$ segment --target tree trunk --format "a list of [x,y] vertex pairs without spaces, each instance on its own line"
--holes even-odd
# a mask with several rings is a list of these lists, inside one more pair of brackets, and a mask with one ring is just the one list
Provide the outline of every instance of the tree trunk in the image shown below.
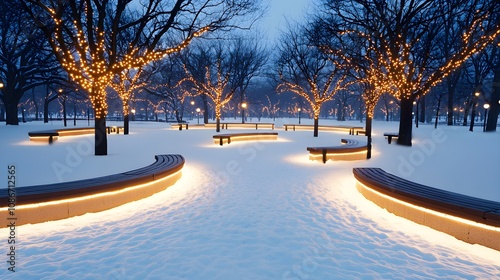
[[471,119],[470,124],[469,131],[473,132],[474,123],[475,119],[475,115],[476,101],[474,100],[471,105],[472,109],[471,110]]
[[447,106],[448,110],[447,117],[447,124],[448,126],[452,126],[454,123],[453,119],[454,117],[454,92],[453,88],[448,87],[448,97]]
[[319,121],[319,115],[315,115],[314,118],[314,130],[313,135],[314,137],[318,137],[318,133]]
[[435,120],[435,128],[436,130],[438,125],[438,121],[440,110],[441,102],[441,98],[442,97],[438,98],[438,102],[436,111]]
[[372,117],[370,117],[370,115],[367,111],[366,118],[366,123],[365,130],[367,138],[367,159],[370,159],[371,157],[372,145]]
[[493,84],[492,89],[492,94],[490,107],[489,112],[487,118],[486,131],[488,132],[492,131],[496,131],[497,123],[498,116],[500,112],[500,103],[499,105],[500,99],[500,61],[497,65],[494,76]]
[[401,104],[399,130],[399,134],[397,142],[398,144],[406,146],[412,146],[412,118],[413,98],[401,98]]
[[7,103],[5,104],[6,114],[6,125],[19,125],[17,103],[15,104],[11,103]]
[[44,123],[48,123],[49,121],[49,117],[48,110],[49,102],[46,98],[44,101]]
[[5,109],[4,104],[1,104],[0,107],[0,121],[5,121]]
[[32,96],[35,109],[35,120],[38,121],[39,119],[39,109],[37,101],[36,103],[35,92],[35,88],[32,88]]
[[416,128],[418,128],[419,122],[419,107],[421,100],[422,97],[420,98],[416,101],[415,116],[415,124]]
[[203,94],[201,97],[202,97],[202,101],[204,110],[203,115],[203,120],[204,124],[208,124],[209,120],[209,110],[208,105],[207,96]]
[[425,124],[426,122],[426,100],[425,96],[421,96],[419,99],[419,110],[420,108],[419,117],[420,118],[419,120],[420,122]]
[[[107,155],[107,145],[106,122],[106,112],[105,108],[106,108],[105,100],[97,100],[94,104],[94,113],[95,143],[95,156]],[[92,93],[98,95],[100,94],[99,89],[93,87]]]
[[470,100],[468,99],[465,104],[464,115],[463,126],[467,126],[468,112],[469,114],[470,106]]
[[216,112],[215,111],[216,123],[216,132],[220,132],[220,125],[221,109],[222,109],[220,104],[215,104],[215,108]]
[[129,133],[129,114],[128,112],[125,116],[124,114],[124,135],[128,135]]

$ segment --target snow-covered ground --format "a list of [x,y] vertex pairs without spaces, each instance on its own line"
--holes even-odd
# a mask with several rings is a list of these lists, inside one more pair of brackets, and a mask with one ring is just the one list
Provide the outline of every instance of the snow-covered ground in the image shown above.
[[[500,151],[500,132],[483,134],[478,126],[473,134],[465,127],[441,127],[435,130],[429,124],[414,128],[414,145],[410,148],[387,143],[383,136],[384,131],[397,131],[397,123],[374,122],[373,158],[367,161],[330,161],[325,164],[308,160],[307,146],[340,144],[340,138],[363,136],[350,136],[345,132],[320,132],[320,137],[314,138],[311,131],[284,131],[278,127],[279,140],[254,143],[236,142],[220,147],[211,140],[216,131],[205,129],[173,130],[165,123],[131,123],[131,135],[108,135],[109,155],[104,157],[93,156],[93,135],[61,138],[51,145],[29,142],[28,131],[62,127],[62,123],[44,124],[34,122],[17,126],[0,126],[0,166],[16,165],[19,187],[100,176],[134,169],[153,163],[155,154],[176,153],[187,158],[182,178],[172,187],[151,197],[106,211],[59,221],[17,227],[16,272],[7,271],[8,231],[1,228],[0,250],[3,256],[0,279],[358,279],[471,278],[492,279],[500,276],[500,252],[478,245],[471,245],[444,234],[395,216],[368,201],[356,190],[351,168],[365,166],[380,167],[399,176],[428,185],[492,200],[500,201],[498,178]],[[298,121],[276,119],[276,125]],[[340,124],[334,121],[321,120],[320,124]],[[356,126],[360,122],[346,122]]]

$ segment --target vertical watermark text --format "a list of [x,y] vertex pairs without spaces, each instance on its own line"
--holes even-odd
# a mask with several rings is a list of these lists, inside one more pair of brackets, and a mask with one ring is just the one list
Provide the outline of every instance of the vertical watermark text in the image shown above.
[[8,183],[8,209],[7,207],[8,214],[7,221],[6,221],[9,234],[8,233],[7,240],[8,253],[7,256],[7,269],[12,272],[16,271],[16,222],[17,219],[16,214],[16,165],[8,165],[8,177],[7,175]]

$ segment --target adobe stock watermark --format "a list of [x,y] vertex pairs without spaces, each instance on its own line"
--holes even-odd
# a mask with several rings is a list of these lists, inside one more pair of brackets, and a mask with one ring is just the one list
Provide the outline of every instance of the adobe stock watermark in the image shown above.
[[291,269],[286,271],[282,275],[282,280],[298,280],[311,279],[312,274],[316,271],[321,263],[325,262],[328,258],[332,257],[333,253],[332,248],[334,248],[331,239],[327,237],[326,240],[318,238],[318,243],[323,245],[318,248],[314,248],[311,253],[304,258],[300,263],[293,265]]
[[52,162],[51,166],[59,182],[64,182],[63,176],[67,173],[71,173],[77,167],[82,163],[84,158],[92,155],[94,151],[94,146],[93,142],[89,139],[85,138],[75,144],[77,145],[69,146],[65,147],[66,151],[66,154],[63,162],[57,161]]
[[421,166],[425,162],[427,157],[431,156],[435,151],[437,145],[445,142],[449,137],[441,130],[434,130],[431,135],[432,138],[423,140],[422,144],[414,148],[412,152],[406,158],[402,156],[398,156],[399,163],[398,168],[399,175],[403,177],[408,177],[414,172],[417,167]]
[[233,159],[228,161],[225,166],[225,169],[216,173],[216,182],[218,186],[226,185],[230,182],[231,178],[240,175],[243,170],[241,162],[243,160],[249,163],[253,161],[257,158],[258,152],[265,150],[265,145],[260,141],[256,141],[245,143],[238,147],[238,153],[241,157],[237,159]]

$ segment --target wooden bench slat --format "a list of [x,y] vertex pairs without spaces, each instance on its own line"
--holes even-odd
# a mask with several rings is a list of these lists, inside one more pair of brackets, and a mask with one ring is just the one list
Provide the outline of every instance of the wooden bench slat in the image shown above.
[[427,186],[407,180],[386,172],[379,168],[354,168],[353,173],[357,180],[364,184],[390,196],[430,209],[487,224],[500,226],[500,202],[492,201],[456,193]]
[[351,153],[362,152],[367,150],[367,144],[362,144],[358,141],[353,139],[341,139],[342,146],[313,147],[307,147],[307,151],[309,151],[310,155],[322,155],[322,160],[325,164],[327,160],[327,154],[346,154]]
[[[18,205],[43,202],[87,195],[101,192],[105,192],[117,190],[147,182],[150,182],[174,173],[181,169],[184,164],[184,158],[180,155],[155,155],[156,161],[152,164],[145,167],[130,171],[106,176],[75,181],[42,185],[22,187],[16,188],[16,197]],[[0,194],[0,207],[5,207],[7,204],[7,192]]]
[[227,140],[229,145],[230,142],[231,144],[231,139],[235,139],[248,137],[253,139],[256,140],[264,140],[259,138],[262,136],[266,136],[267,137],[271,136],[274,137],[274,135],[277,139],[278,133],[274,132],[256,132],[254,133],[241,133],[221,134],[213,135],[213,139],[215,140],[219,140],[219,143],[222,147],[223,143],[223,140]]

